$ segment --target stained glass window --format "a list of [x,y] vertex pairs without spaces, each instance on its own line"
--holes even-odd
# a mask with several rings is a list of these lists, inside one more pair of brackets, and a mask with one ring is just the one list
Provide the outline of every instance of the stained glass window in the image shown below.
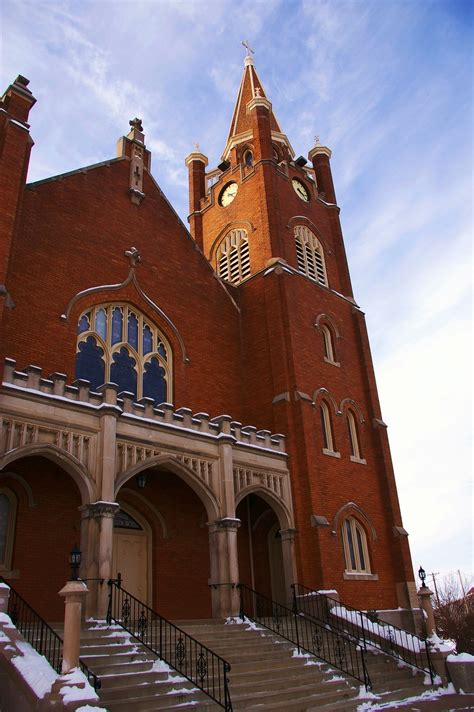
[[154,399],[157,403],[171,401],[171,376],[172,366],[171,349],[163,334],[135,309],[125,304],[103,304],[90,309],[79,317],[76,362],[76,378],[89,380],[93,390],[110,381],[117,384],[119,393],[123,391],[131,392],[138,399],[145,396]]

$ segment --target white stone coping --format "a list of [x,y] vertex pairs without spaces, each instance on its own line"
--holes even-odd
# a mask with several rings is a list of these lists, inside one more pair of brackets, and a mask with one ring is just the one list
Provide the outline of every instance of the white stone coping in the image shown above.
[[253,426],[244,426],[225,414],[211,418],[209,414],[201,412],[193,413],[191,409],[183,407],[176,410],[171,403],[162,403],[156,406],[152,399],[144,398],[138,402],[134,401],[133,394],[124,392],[117,395],[117,384],[110,383],[102,385],[97,393],[90,390],[90,383],[84,380],[76,381],[71,385],[66,384],[67,377],[60,373],[51,374],[48,379],[41,376],[42,370],[37,366],[29,366],[22,371],[15,370],[16,361],[6,358],[5,363],[3,389],[24,396],[53,402],[60,407],[68,406],[90,409],[100,413],[106,411],[118,417],[137,421],[137,425],[158,426],[166,429],[170,428],[219,441],[229,440],[233,445],[270,452],[273,454],[286,456],[284,435],[272,433],[268,430],[258,430]]

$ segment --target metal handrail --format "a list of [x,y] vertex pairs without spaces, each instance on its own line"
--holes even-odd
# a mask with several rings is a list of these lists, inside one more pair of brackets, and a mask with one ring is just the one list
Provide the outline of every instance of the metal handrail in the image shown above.
[[231,668],[228,662],[174,624],[121,587],[121,579],[109,581],[109,601],[107,619],[109,625],[114,622],[129,633],[154,654],[189,680],[228,712],[233,712],[229,688],[228,674]]
[[429,674],[432,684],[435,676],[431,662],[430,649],[430,642],[425,638],[402,629],[393,624],[380,620],[375,613],[367,612],[357,609],[328,595],[309,588],[301,584],[292,584],[294,595],[295,608],[298,612],[329,625],[333,629],[344,632],[362,643],[366,651],[369,644],[390,656],[400,660]]
[[[61,675],[63,641],[53,628],[39,615],[11,585],[12,584],[0,576],[0,582],[5,583],[10,589],[8,604],[8,613],[13,623],[23,637],[39,654],[44,656],[57,673]],[[101,686],[101,679],[89,669],[83,661],[79,660],[79,667],[97,692]]]
[[240,616],[243,621],[246,617],[265,627],[295,645],[299,654],[302,650],[315,656],[364,684],[367,690],[371,690],[372,686],[365,660],[365,651],[349,636],[342,632],[336,631],[318,621],[275,601],[243,584],[238,584],[240,595]]

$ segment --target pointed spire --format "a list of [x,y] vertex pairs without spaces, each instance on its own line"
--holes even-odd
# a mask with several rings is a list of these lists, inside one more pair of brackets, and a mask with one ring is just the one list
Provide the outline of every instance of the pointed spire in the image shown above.
[[252,55],[254,51],[250,46],[247,40],[241,44],[247,49],[247,54],[244,60],[244,69],[235,105],[225,148],[222,158],[227,159],[232,146],[239,142],[240,137],[242,141],[251,138],[252,120],[248,110],[248,103],[255,99],[263,99],[268,101],[270,112],[270,130],[278,135],[283,136],[280,126],[275,116],[260,78],[257,73]]

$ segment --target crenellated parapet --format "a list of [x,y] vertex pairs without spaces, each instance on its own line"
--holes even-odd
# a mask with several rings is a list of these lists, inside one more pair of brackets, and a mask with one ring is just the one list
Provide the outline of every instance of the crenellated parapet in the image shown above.
[[145,397],[135,402],[133,393],[123,392],[117,393],[117,386],[112,383],[105,384],[97,391],[91,391],[89,381],[80,379],[68,385],[66,374],[54,373],[45,378],[40,367],[33,365],[28,366],[22,370],[16,370],[16,361],[7,357],[5,361],[3,386],[9,389],[27,391],[35,396],[67,401],[76,406],[101,410],[105,409],[131,421],[138,419],[144,424],[152,424],[167,428],[184,429],[206,437],[217,438],[229,437],[236,444],[273,451],[277,453],[285,454],[285,436],[281,434],[274,434],[267,430],[258,430],[253,426],[244,426],[227,414],[213,417],[204,412],[193,413],[191,409],[183,407],[176,409],[169,402],[156,405],[153,399]]

